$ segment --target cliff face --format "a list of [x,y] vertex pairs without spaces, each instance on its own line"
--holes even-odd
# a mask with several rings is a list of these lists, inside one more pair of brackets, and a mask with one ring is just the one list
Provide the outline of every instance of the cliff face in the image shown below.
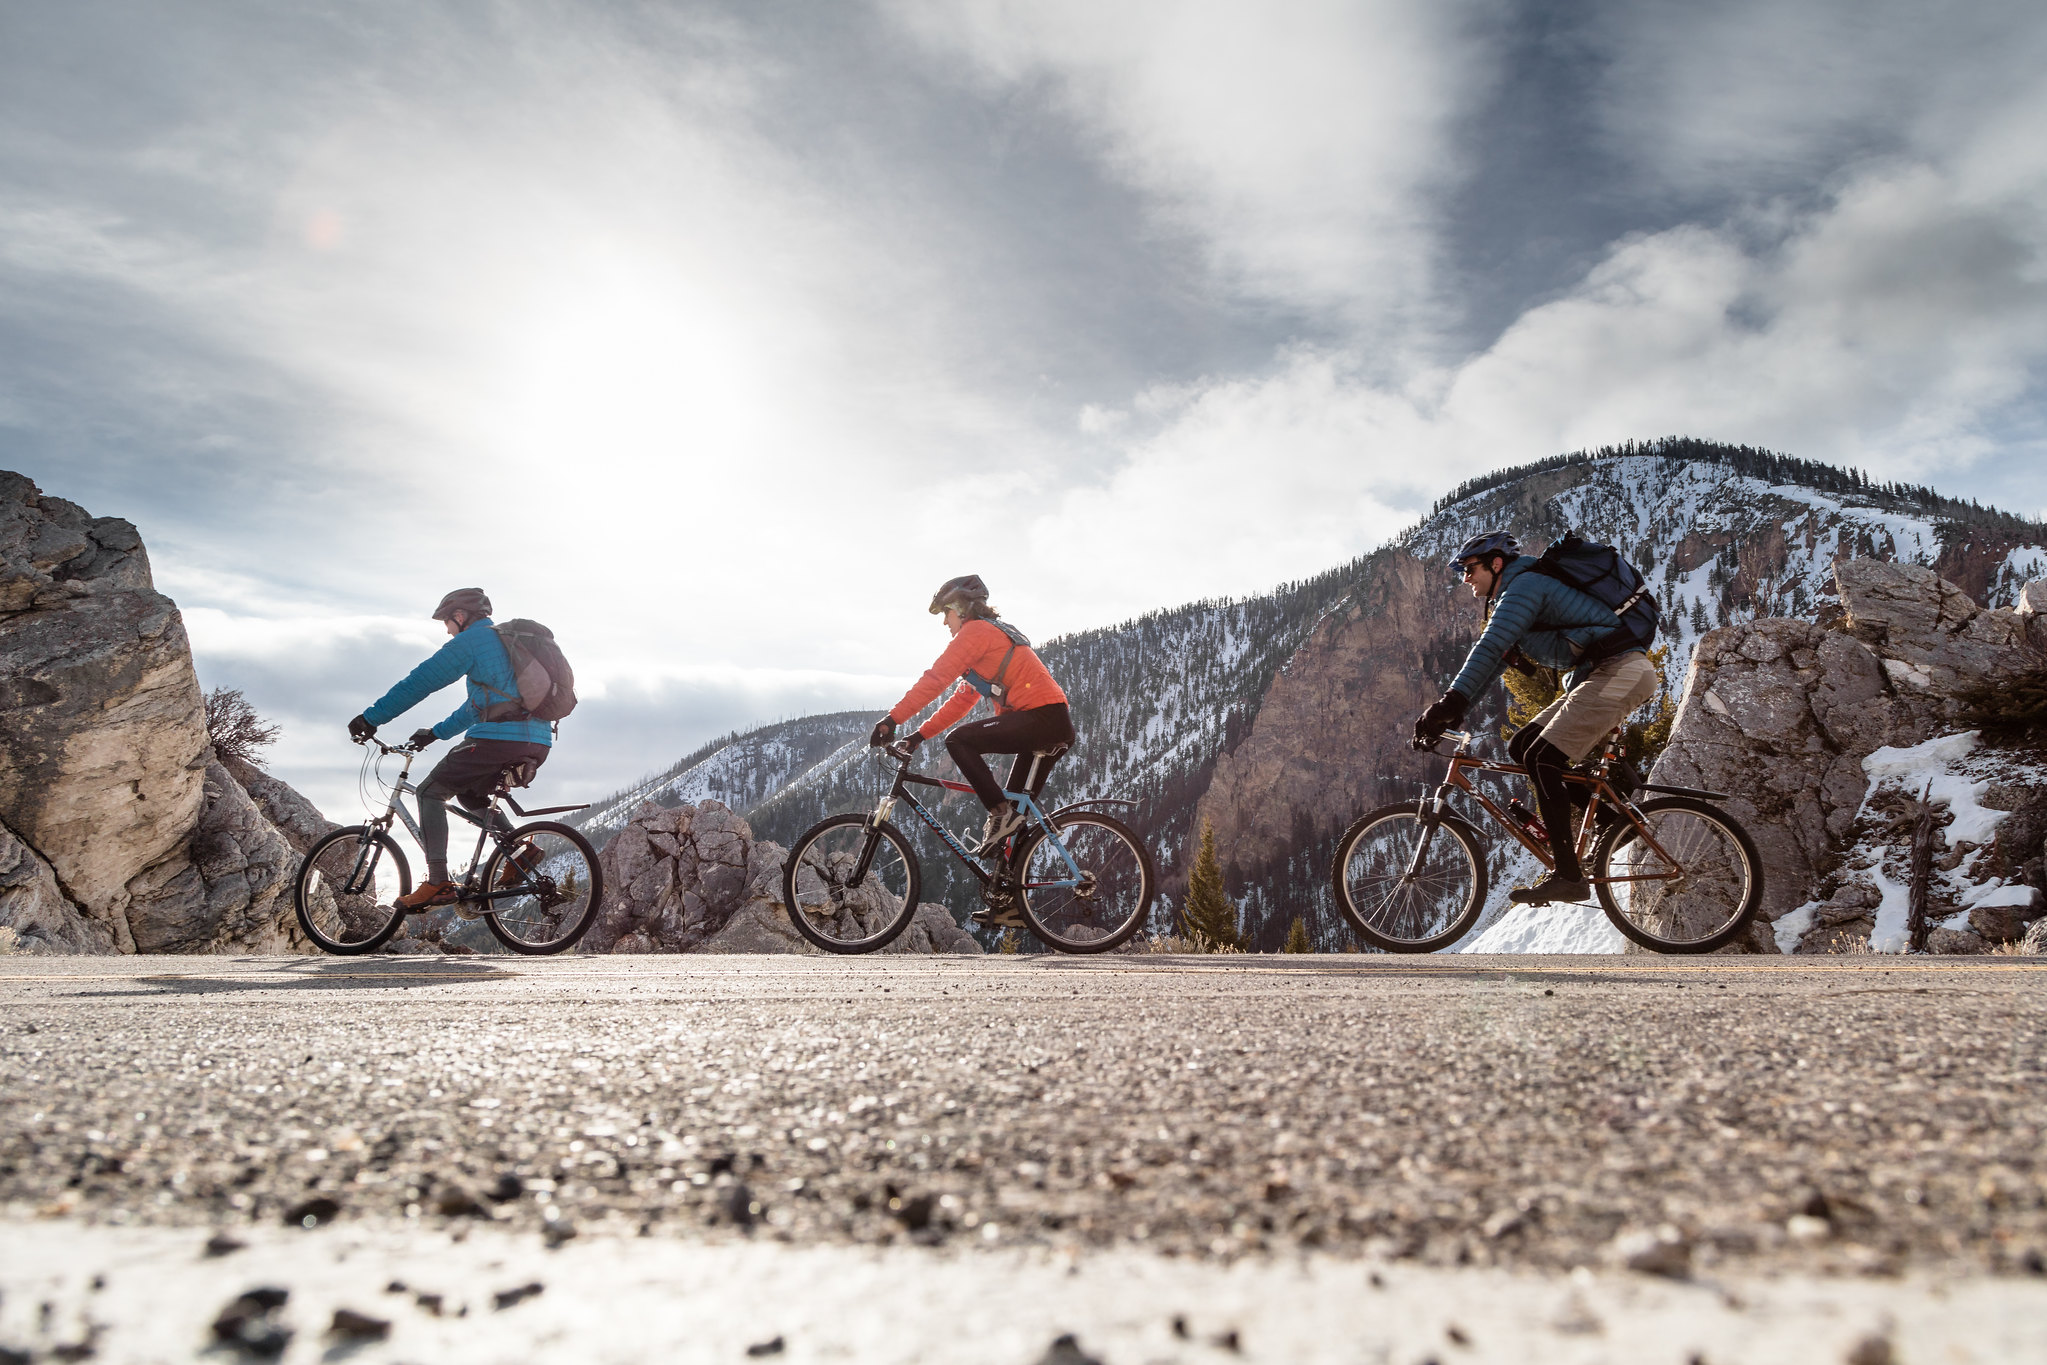
[[1347,824],[1355,815],[1396,795],[1410,794],[1426,774],[1425,761],[1406,747],[1408,721],[1439,694],[1444,676],[1469,640],[1478,615],[1468,595],[1460,603],[1441,568],[1397,547],[1373,555],[1346,601],[1329,611],[1274,681],[1244,742],[1220,757],[1196,819],[1213,823],[1219,850],[1227,850],[1228,880],[1240,886],[1266,880],[1303,843]]
[[97,518],[15,473],[0,472],[0,817],[0,921],[19,951],[153,952],[282,951],[304,948],[284,890],[294,866],[293,848],[229,771],[213,759],[188,641],[176,604],[153,588],[147,554],[132,524],[118,518]]

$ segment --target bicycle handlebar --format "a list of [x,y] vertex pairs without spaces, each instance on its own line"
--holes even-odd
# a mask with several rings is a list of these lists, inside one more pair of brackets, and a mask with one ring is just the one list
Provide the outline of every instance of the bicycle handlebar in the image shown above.
[[1477,733],[1472,731],[1446,730],[1431,739],[1426,746],[1418,745],[1413,746],[1419,751],[1441,756],[1445,753],[1438,746],[1443,739],[1453,739],[1457,741],[1457,749],[1453,753],[1467,746]]
[[354,740],[360,745],[373,745],[384,755],[402,754],[407,755],[421,752],[420,748],[411,744],[389,745],[371,735]]

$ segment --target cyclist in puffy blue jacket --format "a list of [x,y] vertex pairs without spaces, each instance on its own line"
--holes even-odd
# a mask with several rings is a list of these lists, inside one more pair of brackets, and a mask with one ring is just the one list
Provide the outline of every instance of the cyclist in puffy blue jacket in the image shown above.
[[1551,836],[1553,872],[1533,887],[1514,889],[1509,899],[1522,905],[1584,900],[1590,892],[1573,846],[1571,804],[1564,771],[1584,758],[1605,735],[1657,692],[1662,676],[1641,647],[1581,662],[1587,651],[1621,624],[1614,611],[1592,596],[1547,574],[1532,572],[1536,558],[1522,553],[1514,536],[1494,531],[1470,539],[1453,557],[1452,566],[1485,606],[1485,628],[1450,688],[1414,723],[1414,747],[1425,748],[1462,721],[1474,701],[1514,662],[1572,671],[1567,692],[1514,734],[1508,749],[1513,758],[1528,768],[1542,822]]
[[[454,712],[431,727],[415,730],[408,741],[419,749],[443,739],[466,736],[417,786],[421,840],[428,867],[422,884],[396,904],[409,913],[456,901],[458,889],[449,874],[447,798],[455,797],[469,810],[482,811],[503,769],[525,761],[537,768],[551,753],[551,725],[528,716],[520,705],[512,665],[490,619],[493,604],[479,587],[448,592],[432,615],[453,638],[348,724],[350,736],[360,743],[433,693],[466,677],[466,697]],[[500,827],[509,832],[510,824],[499,815]]]

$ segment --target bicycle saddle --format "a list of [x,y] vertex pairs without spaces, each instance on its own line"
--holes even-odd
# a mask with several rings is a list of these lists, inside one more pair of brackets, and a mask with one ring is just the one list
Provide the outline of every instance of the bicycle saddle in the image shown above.
[[539,764],[532,758],[524,758],[505,767],[500,774],[499,786],[506,790],[529,787],[537,774]]

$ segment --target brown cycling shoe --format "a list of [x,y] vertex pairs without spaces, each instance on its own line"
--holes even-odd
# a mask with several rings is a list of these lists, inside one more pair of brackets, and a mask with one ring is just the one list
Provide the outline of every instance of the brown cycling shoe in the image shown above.
[[529,842],[522,846],[503,862],[496,884],[500,889],[514,886],[527,879],[544,859],[543,851],[536,845]]
[[1588,900],[1592,889],[1583,879],[1568,879],[1552,874],[1530,887],[1517,888],[1509,892],[1508,901],[1522,905],[1545,905],[1558,901],[1575,903]]
[[451,881],[427,881],[408,894],[397,899],[395,906],[406,913],[415,913],[450,903],[456,899],[458,892],[457,884]]

